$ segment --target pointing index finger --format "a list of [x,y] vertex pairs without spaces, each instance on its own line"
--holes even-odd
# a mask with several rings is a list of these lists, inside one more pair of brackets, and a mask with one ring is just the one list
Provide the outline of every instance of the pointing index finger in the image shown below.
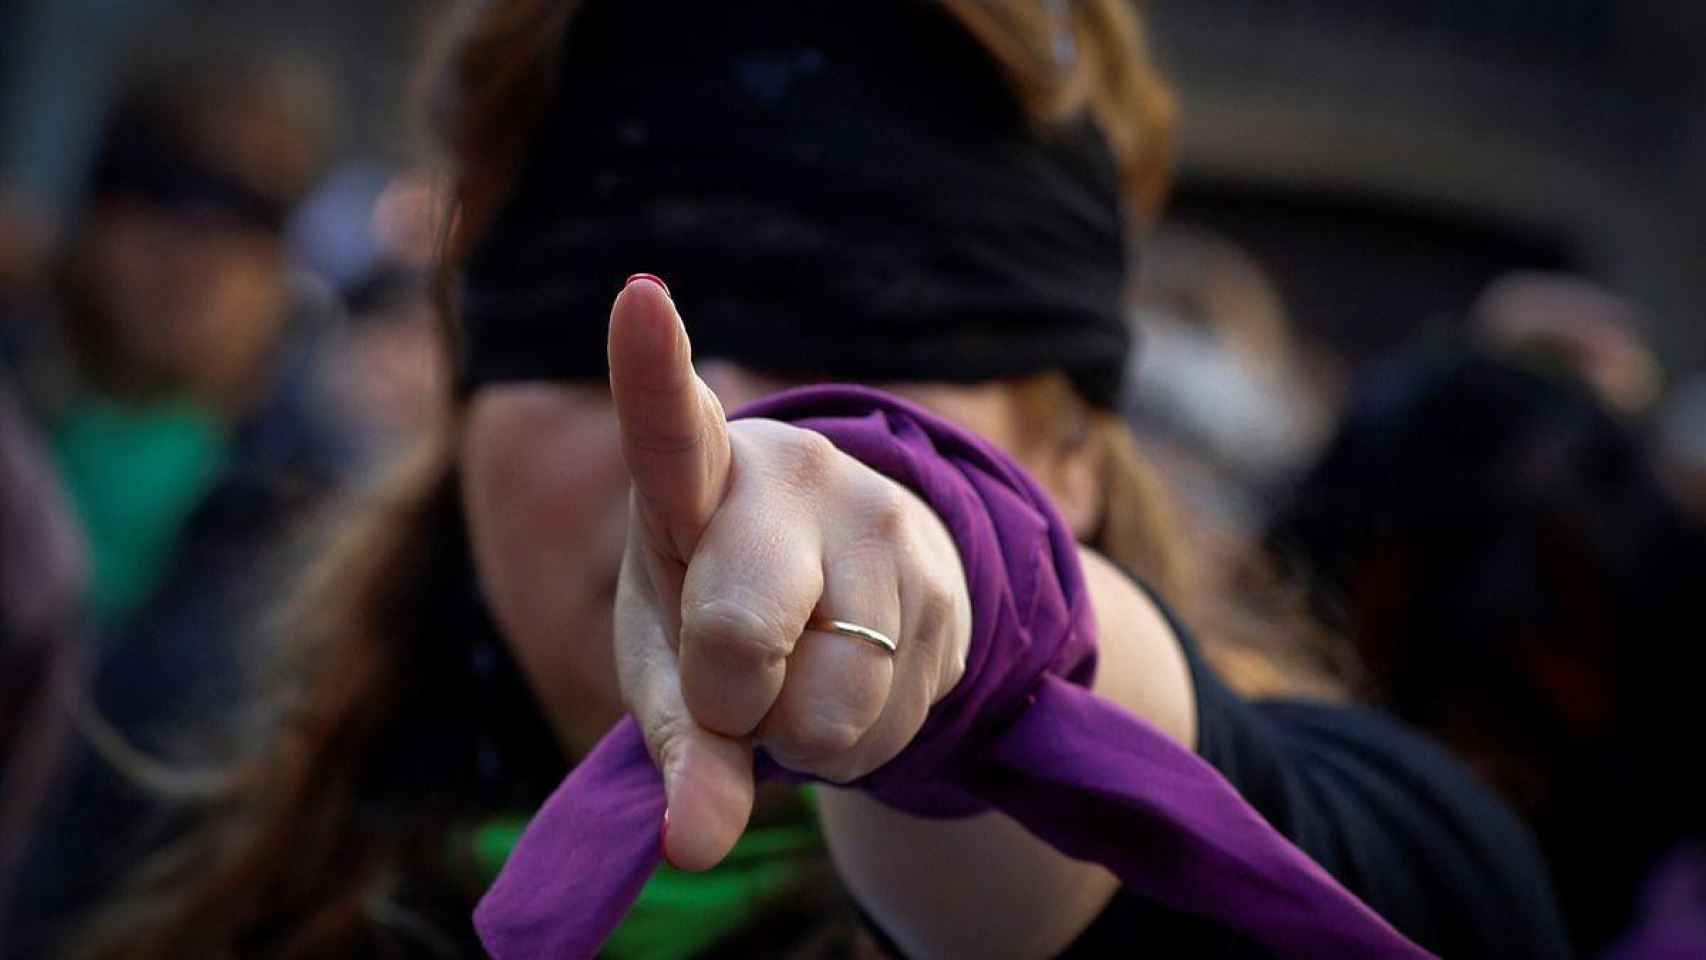
[[730,452],[725,413],[716,397],[693,370],[690,342],[674,303],[663,283],[648,274],[632,276],[612,306],[608,348],[611,390],[621,430],[623,453],[640,500],[643,517],[656,545],[685,563],[723,496],[729,475]]

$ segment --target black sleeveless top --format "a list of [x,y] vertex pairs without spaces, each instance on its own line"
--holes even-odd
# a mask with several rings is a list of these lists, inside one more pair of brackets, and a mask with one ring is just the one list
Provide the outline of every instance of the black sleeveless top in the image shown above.
[[[1545,863],[1528,828],[1465,768],[1417,732],[1374,710],[1313,702],[1281,700],[1247,701],[1229,689],[1202,657],[1189,630],[1151,593],[1179,640],[1192,675],[1197,707],[1198,754],[1226,777],[1252,805],[1282,833],[1406,935],[1446,960],[1465,958],[1568,958],[1571,952]],[[1122,889],[1063,957],[1088,958],[1140,955],[1160,957],[1264,958],[1267,951],[1202,919],[1174,912]],[[899,957],[899,949],[867,915],[866,922],[884,948]]]

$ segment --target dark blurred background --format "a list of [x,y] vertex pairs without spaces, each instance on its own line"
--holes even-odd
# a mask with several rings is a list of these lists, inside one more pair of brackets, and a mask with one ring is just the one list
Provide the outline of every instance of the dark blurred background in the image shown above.
[[1706,6],[1676,0],[1500,0],[1417,4],[1344,0],[1227,0],[1205,3],[1160,1],[1149,4],[1158,46],[1184,98],[1183,185],[1177,211],[1222,226],[1275,264],[1299,324],[1363,351],[1390,344],[1435,314],[1462,310],[1493,275],[1515,268],[1582,272],[1639,301],[1653,313],[1646,329],[1666,358],[1682,369],[1706,362],[1706,327],[1697,322],[1706,291],[1706,56]]
[[[1688,702],[1668,617],[1699,618],[1676,603],[1706,572],[1693,533],[1706,506],[1706,3],[1689,0],[1150,0],[1143,4],[1157,55],[1176,88],[1181,122],[1175,197],[1144,245],[1131,314],[1143,337],[1127,410],[1152,455],[1178,483],[1205,542],[1263,541],[1307,583],[1316,613],[1356,640],[1371,674],[1370,695],[1455,747],[1538,827],[1571,907],[1598,899],[1588,863],[1610,863],[1622,891],[1701,824],[1675,782],[1678,716],[1630,704]],[[254,624],[284,570],[314,549],[306,518],[409,446],[435,414],[445,371],[433,348],[428,282],[436,218],[433,151],[412,104],[449,0],[6,0],[0,7],[0,595],[0,904],[16,894],[15,916],[50,915],[100,888],[101,824],[124,821],[218,743],[187,744],[157,731],[206,728],[210,741],[243,733],[223,726]],[[1583,942],[1609,943],[1634,908],[1575,909]],[[1582,821],[1616,816],[1647,822],[1650,836],[1578,843]],[[85,741],[109,758],[142,747],[122,776],[65,743]],[[41,807],[59,826],[25,828]],[[32,882],[7,891],[18,863]]]
[[[1674,369],[1706,364],[1706,327],[1695,321],[1706,292],[1706,56],[1706,7],[1683,0],[1501,0],[1419,3],[1342,0],[1152,0],[1147,5],[1156,47],[1184,103],[1178,217],[1221,228],[1271,266],[1296,323],[1362,355],[1393,342],[1440,313],[1462,312],[1491,278],[1508,269],[1579,271],[1636,300],[1649,312],[1643,328]],[[441,2],[267,3],[178,0],[12,0],[0,15],[0,173],[44,213],[74,210],[113,82],[113,69],[147,36],[212,39],[225,32],[318,62],[337,96],[333,155],[409,159],[415,148],[402,105],[429,24],[447,5]]]

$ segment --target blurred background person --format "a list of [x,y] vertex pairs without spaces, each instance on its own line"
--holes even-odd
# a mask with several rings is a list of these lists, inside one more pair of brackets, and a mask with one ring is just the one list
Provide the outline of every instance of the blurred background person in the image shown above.
[[35,280],[48,265],[98,145],[101,123],[114,81],[114,61],[124,35],[137,21],[172,5],[176,0],[17,0],[0,7],[0,293]]
[[1641,435],[1606,408],[1587,384],[1529,359],[1501,358],[1447,339],[1430,339],[1365,371],[1336,436],[1272,523],[1268,542],[1311,582],[1315,608],[1354,641],[1368,675],[1372,698],[1444,742],[1506,796],[1536,829],[1553,867],[1566,917],[1585,956],[1603,948],[1631,924],[1642,880],[1673,847],[1700,833],[1706,800],[1685,757],[1694,749],[1691,685],[1701,663],[1696,596],[1706,564],[1706,533],[1674,502],[1656,475]]
[[1663,387],[1661,366],[1638,332],[1644,324],[1638,307],[1626,298],[1583,277],[1564,274],[1512,274],[1496,280],[1471,307],[1469,319],[1473,335],[1493,350],[1553,365],[1587,383],[1608,407],[1632,418],[1652,411]]
[[[62,763],[70,727],[64,704],[77,672],[86,554],[75,520],[57,484],[47,450],[5,378],[0,378],[0,904],[8,903],[17,863],[31,836],[36,810],[47,794]],[[6,917],[0,913],[0,955],[6,955]]]
[[38,277],[53,241],[53,225],[29,196],[16,187],[0,185],[0,303],[17,299]]
[[150,793],[128,779],[148,779],[154,761],[191,767],[216,755],[220,719],[235,712],[247,664],[264,641],[258,614],[271,603],[297,526],[356,464],[356,453],[320,386],[320,360],[336,314],[292,279],[283,233],[287,216],[323,162],[329,94],[313,69],[230,46],[154,50],[129,73],[108,122],[83,210],[50,284],[8,329],[6,359],[89,550],[89,577],[82,599],[89,621],[77,707],[82,749],[33,836],[13,910],[14,956],[38,952],[45,929],[99,890],[146,841]]
[[1659,422],[1659,452],[1661,468],[1678,495],[1699,517],[1706,519],[1706,374],[1696,374],[1675,387],[1660,413]]
[[1247,250],[1211,228],[1175,223],[1161,225],[1146,238],[1132,316],[1140,345],[1133,358],[1125,411],[1148,449],[1209,527],[1201,532],[1246,541],[1267,514],[1270,499],[1305,466],[1319,446],[1330,423],[1336,381],[1343,376],[1330,356],[1299,341],[1274,277]]
[[402,452],[421,436],[441,412],[442,378],[448,375],[448,361],[438,343],[432,276],[443,203],[429,168],[403,168],[368,160],[349,162],[322,179],[294,217],[288,233],[294,260],[327,284],[346,314],[341,347],[329,361],[328,377],[332,392],[347,419],[364,427],[369,441],[384,452]]

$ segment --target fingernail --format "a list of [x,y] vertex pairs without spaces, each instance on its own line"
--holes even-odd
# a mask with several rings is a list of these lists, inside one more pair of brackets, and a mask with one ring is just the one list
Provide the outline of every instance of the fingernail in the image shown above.
[[637,281],[648,281],[658,286],[665,294],[673,300],[673,297],[666,283],[659,277],[653,274],[647,273],[638,273],[629,277],[624,285],[625,287],[632,284]]

